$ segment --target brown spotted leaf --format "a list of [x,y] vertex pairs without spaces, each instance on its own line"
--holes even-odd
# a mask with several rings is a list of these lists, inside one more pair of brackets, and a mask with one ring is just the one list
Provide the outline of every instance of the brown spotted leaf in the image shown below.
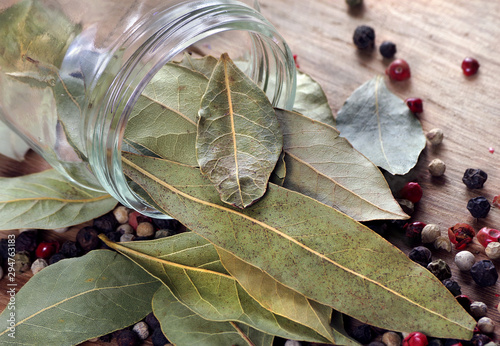
[[222,201],[240,208],[244,208],[250,205],[260,198],[265,192],[270,175],[274,168],[281,152],[282,146],[282,136],[274,109],[263,91],[242,72],[236,66],[229,58],[227,54],[223,54],[212,74],[205,94],[202,99],[199,115],[196,146],[197,152],[197,157],[202,173],[208,176],[219,192]]

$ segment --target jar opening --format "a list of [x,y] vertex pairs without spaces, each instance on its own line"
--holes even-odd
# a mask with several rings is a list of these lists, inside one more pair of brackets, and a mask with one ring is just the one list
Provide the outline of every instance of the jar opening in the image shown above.
[[244,72],[265,91],[274,106],[289,109],[293,106],[295,87],[295,67],[292,54],[283,39],[262,15],[254,9],[237,1],[193,1],[159,11],[153,13],[130,30],[127,40],[121,44],[109,61],[106,70],[113,70],[113,64],[120,66],[104,96],[102,106],[96,114],[96,124],[89,138],[94,138],[89,156],[95,175],[108,192],[125,205],[150,216],[166,218],[167,216],[158,211],[136,193],[137,187],[130,184],[122,172],[121,153],[125,131],[129,117],[141,95],[158,71],[169,61],[177,60],[184,51],[191,51],[200,54],[214,55],[217,59],[222,53],[228,52],[233,59],[244,64]]

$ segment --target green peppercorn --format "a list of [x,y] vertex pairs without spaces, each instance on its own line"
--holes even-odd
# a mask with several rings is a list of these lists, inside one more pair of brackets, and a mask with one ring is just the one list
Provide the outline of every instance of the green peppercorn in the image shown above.
[[13,258],[14,263],[13,267],[17,273],[23,273],[31,269],[31,267],[30,254],[26,251],[22,251],[16,253]]
[[433,261],[427,266],[427,269],[432,273],[441,281],[451,278],[452,275],[451,270],[449,266],[444,260],[440,259]]

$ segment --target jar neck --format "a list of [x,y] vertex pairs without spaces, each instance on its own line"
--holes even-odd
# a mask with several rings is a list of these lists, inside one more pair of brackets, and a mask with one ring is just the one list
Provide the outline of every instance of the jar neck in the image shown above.
[[283,39],[269,22],[256,10],[238,1],[230,0],[210,1],[187,1],[175,6],[156,11],[140,20],[123,35],[121,41],[117,42],[101,66],[91,84],[89,101],[88,114],[87,130],[89,162],[96,177],[102,186],[122,204],[154,217],[167,217],[150,206],[130,188],[122,171],[121,152],[122,139],[129,116],[143,90],[153,77],[164,65],[190,46],[208,37],[236,30],[248,33],[251,43],[249,50],[246,54],[249,63],[248,76],[264,90],[275,107],[291,109],[295,95],[295,67],[292,54]]

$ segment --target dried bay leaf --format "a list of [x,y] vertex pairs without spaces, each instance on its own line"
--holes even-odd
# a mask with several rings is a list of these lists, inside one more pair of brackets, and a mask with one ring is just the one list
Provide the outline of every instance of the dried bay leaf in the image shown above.
[[274,168],[281,152],[282,146],[282,136],[274,110],[265,93],[242,72],[235,65],[226,54],[223,54],[213,72],[202,100],[199,115],[196,145],[197,157],[202,173],[208,176],[219,192],[222,201],[240,208],[244,208],[250,205],[260,198],[265,192],[270,175]]
[[239,210],[226,206],[221,202],[213,185],[202,176],[196,168],[167,161],[128,154],[123,156],[124,172],[134,181],[141,186],[164,211],[217,246],[222,248],[248,263],[262,270],[284,285],[316,301],[368,323],[395,331],[418,330],[430,336],[470,339],[475,323],[438,279],[424,268],[412,262],[405,254],[366,227],[334,209],[301,194],[270,184],[265,198],[249,208]]
[[405,102],[388,90],[384,82],[384,76],[377,76],[355,90],[352,95],[348,98],[337,116],[337,128],[343,137],[349,140],[353,147],[362,153],[375,164],[393,174],[403,175],[416,165],[418,158],[426,143],[426,139],[419,121],[408,108]]
[[316,342],[334,341],[331,330],[322,330],[323,337],[315,331],[303,325],[275,314],[263,307],[255,300],[230,276],[226,274],[225,269],[221,267],[219,257],[214,247],[198,235],[189,232],[153,241],[120,243],[113,243],[102,237],[106,244],[131,259],[149,273],[164,283],[170,290],[177,300],[204,319],[215,321],[233,321],[245,324],[272,335],[276,335],[285,338]]
[[297,71],[297,83],[296,94],[293,108],[296,112],[301,113],[312,119],[322,122],[331,126],[335,127],[335,119],[331,107],[330,107],[325,93],[320,85],[310,76],[300,71]]
[[274,336],[263,333],[247,326],[232,322],[217,322],[204,319],[179,302],[166,286],[161,286],[153,298],[153,310],[160,323],[162,330],[170,342],[176,345],[192,345],[215,346],[225,345],[252,346],[270,346],[273,344]]
[[359,221],[364,221],[378,219],[404,219],[408,218],[394,198],[388,185],[379,169],[363,155],[356,151],[346,139],[339,136],[339,132],[331,126],[310,119],[298,113],[277,109],[276,113],[283,129],[285,160],[287,172],[283,187],[290,189],[314,198],[321,202],[333,207]]
[[126,327],[144,318],[151,310],[151,300],[161,283],[145,272],[131,261],[115,252],[107,250],[96,250],[82,257],[62,260],[44,269],[32,277],[16,294],[15,309],[15,339],[9,336],[9,315],[13,310],[5,309],[0,316],[0,345],[75,345],[91,338],[100,336]]
[[199,58],[194,58],[189,54],[185,53],[182,60],[178,62],[172,62],[174,63],[200,73],[204,75],[208,80],[211,76],[214,69],[218,61],[215,57],[209,55]]
[[2,122],[0,122],[0,154],[18,161],[23,161],[25,155],[29,149],[29,145],[23,140],[13,131],[6,125]]
[[27,228],[50,229],[72,226],[91,220],[108,212],[114,208],[118,201],[107,194],[89,190],[68,181],[53,168],[39,173],[12,178],[0,178],[0,184],[2,188],[0,192],[0,229],[6,230],[10,229]]

